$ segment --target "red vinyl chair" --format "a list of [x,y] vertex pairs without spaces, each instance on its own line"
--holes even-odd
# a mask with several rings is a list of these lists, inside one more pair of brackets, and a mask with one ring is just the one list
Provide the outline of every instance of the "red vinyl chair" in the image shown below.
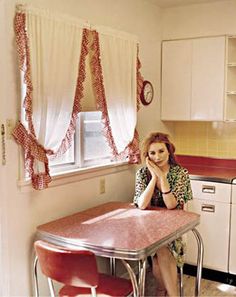
[[62,297],[83,296],[104,296],[112,296],[116,297],[121,296],[127,296],[132,295],[133,291],[132,285],[130,281],[126,279],[101,273],[98,272],[95,254],[86,250],[70,250],[39,240],[34,243],[35,250],[42,272],[48,279],[51,296],[55,297],[55,293],[52,280],[57,281],[63,284],[62,288],[59,291],[58,295]]

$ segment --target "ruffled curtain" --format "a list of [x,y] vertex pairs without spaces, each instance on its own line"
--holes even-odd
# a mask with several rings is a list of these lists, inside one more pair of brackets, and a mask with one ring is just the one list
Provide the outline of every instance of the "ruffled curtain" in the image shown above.
[[15,22],[16,40],[20,69],[24,74],[24,82],[26,86],[26,93],[24,102],[27,124],[19,123],[13,133],[16,140],[23,148],[25,152],[25,164],[35,189],[45,189],[51,180],[48,163],[48,157],[61,155],[70,147],[75,130],[77,116],[81,109],[81,100],[83,96],[83,83],[85,79],[85,60],[88,53],[90,53],[93,85],[98,109],[102,111],[104,124],[104,133],[107,138],[115,157],[126,154],[131,163],[137,163],[139,159],[138,136],[135,130],[137,118],[137,97],[139,97],[142,81],[137,60],[137,41],[122,38],[89,30],[86,23],[63,16],[53,15],[47,11],[22,7],[16,13]]
[[114,31],[101,28],[92,32],[93,35],[91,49],[91,62],[92,76],[96,99],[98,108],[102,113],[104,124],[104,133],[113,152],[113,156],[117,159],[125,157],[129,162],[134,164],[140,162],[139,142],[138,133],[136,129],[137,114],[140,104],[139,100],[143,81],[140,71],[141,65],[138,58],[138,50],[137,41],[130,37],[130,35],[122,33],[114,35]]
[[113,35],[109,32],[105,33],[103,29],[99,34],[100,54],[106,100],[113,138],[117,148],[118,153],[122,152],[126,148],[127,144],[131,142],[134,136],[134,131],[136,126],[137,118],[136,105],[137,107],[136,96],[136,73],[137,45],[137,40],[133,40],[128,36],[121,36]]

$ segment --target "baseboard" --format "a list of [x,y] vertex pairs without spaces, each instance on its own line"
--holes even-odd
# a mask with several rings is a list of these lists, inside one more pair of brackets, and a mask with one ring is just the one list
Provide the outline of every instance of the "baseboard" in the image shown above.
[[[205,268],[203,268],[202,271],[202,278],[205,279],[222,283],[234,286],[236,286],[236,275],[232,274]],[[187,275],[194,276],[196,276],[197,272],[197,267],[193,265],[187,264],[185,264],[183,269],[183,273]],[[129,278],[129,276],[128,272],[125,272],[120,275],[120,276],[125,278]],[[135,265],[133,268],[135,273],[137,274],[138,272],[138,265]]]
[[[236,286],[236,275],[228,273],[226,273],[218,271],[205,268],[203,268],[202,271],[202,278],[205,279],[219,282],[231,285]],[[183,270],[184,274],[190,275],[192,276],[196,276],[197,269],[196,266],[188,264],[185,264]]]

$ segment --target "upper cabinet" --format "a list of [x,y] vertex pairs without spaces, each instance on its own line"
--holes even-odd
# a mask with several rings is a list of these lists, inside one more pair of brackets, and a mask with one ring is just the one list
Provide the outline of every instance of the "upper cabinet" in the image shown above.
[[227,64],[226,71],[226,76],[227,84],[226,82],[225,111],[225,120],[228,121],[236,121],[236,36],[229,36],[227,39],[227,45],[226,66]]
[[[226,40],[225,36],[218,37],[200,38],[172,41],[164,41],[162,44],[162,97],[161,120],[182,120],[205,121],[221,121],[225,119],[225,114],[224,110],[225,104],[225,82]],[[236,62],[235,67],[231,67],[236,75]],[[236,92],[236,79],[232,83],[235,87]],[[235,59],[236,57],[236,52],[234,49]]]
[[190,120],[190,112],[191,104],[190,100],[191,96],[191,83],[192,61],[192,42],[189,40],[183,40],[179,41],[170,41],[162,43],[162,89],[161,120]]

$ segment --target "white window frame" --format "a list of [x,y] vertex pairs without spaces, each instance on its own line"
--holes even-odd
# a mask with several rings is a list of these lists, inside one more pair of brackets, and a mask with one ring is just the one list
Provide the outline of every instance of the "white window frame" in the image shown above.
[[[74,159],[74,163],[68,163],[64,165],[55,165],[53,171],[50,167],[50,174],[52,178],[52,182],[50,183],[49,187],[57,186],[73,182],[77,182],[81,180],[107,175],[130,169],[130,164],[126,161],[114,161],[109,163],[99,164],[87,166],[83,166],[83,159],[84,153],[83,148],[83,144],[81,140],[83,137],[83,113],[82,116],[80,115],[77,120],[80,128],[75,132]],[[20,178],[18,184],[22,192],[26,192],[33,191],[30,179],[26,176],[26,172],[24,168],[24,154],[21,154],[20,161],[20,165],[21,171]],[[78,153],[78,147],[81,151],[81,154]]]
[[[81,112],[77,119],[75,136],[74,137],[74,162],[72,163],[67,163],[63,165],[54,165],[50,166],[50,174],[52,175],[59,174],[63,174],[63,172],[85,169],[87,168],[100,167],[106,166],[111,164],[122,163],[120,162],[108,160],[108,155],[104,160],[104,164],[101,157],[101,164],[100,162],[98,163],[91,161],[85,159],[84,142],[85,141],[84,134],[84,124],[85,124],[87,120],[85,118],[85,112]],[[91,122],[94,120],[88,120]]]

